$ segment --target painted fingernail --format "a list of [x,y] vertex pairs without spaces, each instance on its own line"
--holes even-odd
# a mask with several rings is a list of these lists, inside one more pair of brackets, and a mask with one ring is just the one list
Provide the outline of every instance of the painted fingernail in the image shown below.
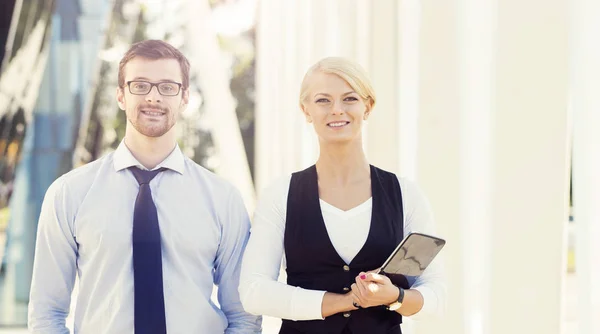
[[360,277],[362,280],[366,279],[366,275],[364,274],[362,275],[360,275]]

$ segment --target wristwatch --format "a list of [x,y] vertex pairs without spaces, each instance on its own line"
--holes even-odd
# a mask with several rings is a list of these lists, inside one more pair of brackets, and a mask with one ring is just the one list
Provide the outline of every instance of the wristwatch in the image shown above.
[[402,305],[405,293],[404,289],[400,287],[397,286],[399,290],[399,295],[397,301],[396,301],[392,303],[387,306],[387,309],[391,311],[395,311],[399,309]]

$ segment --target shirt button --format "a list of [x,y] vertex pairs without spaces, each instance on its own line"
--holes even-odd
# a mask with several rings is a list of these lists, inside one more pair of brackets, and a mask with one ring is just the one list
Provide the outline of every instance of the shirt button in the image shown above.
[[350,267],[348,265],[344,265],[343,268],[343,270],[347,272],[350,271]]
[[352,315],[348,312],[347,312],[342,315],[346,318],[348,318]]
[[343,291],[349,291],[350,289],[351,288],[345,287],[344,286]]

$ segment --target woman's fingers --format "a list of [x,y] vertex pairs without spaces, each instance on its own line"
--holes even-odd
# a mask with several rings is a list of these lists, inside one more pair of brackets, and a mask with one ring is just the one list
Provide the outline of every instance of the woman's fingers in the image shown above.
[[362,294],[361,290],[359,288],[357,283],[353,283],[351,286],[351,289],[354,296],[354,301],[362,307],[367,307],[365,303],[366,303],[366,301]]
[[375,273],[368,273],[364,275],[364,281],[369,282],[371,282],[381,284],[386,284],[389,282],[391,282],[389,278],[387,276]]
[[352,290],[355,294],[358,302],[363,307],[370,307],[385,304],[388,299],[390,299],[389,295],[396,289],[388,278],[384,275],[377,274],[372,272],[368,273],[361,272],[355,279],[355,283],[352,284]]

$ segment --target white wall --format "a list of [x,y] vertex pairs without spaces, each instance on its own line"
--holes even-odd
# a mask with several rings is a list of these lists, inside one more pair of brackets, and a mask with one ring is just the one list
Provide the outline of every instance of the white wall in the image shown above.
[[263,0],[259,16],[257,104],[257,193],[278,176],[304,167],[314,162],[317,152],[315,134],[304,122],[296,104],[301,77],[309,65],[325,55],[351,56],[365,66],[373,79],[379,102],[367,126],[365,144],[368,157],[373,164],[417,180],[431,201],[438,223],[438,234],[449,240],[443,255],[448,281],[448,306],[446,318],[416,324],[416,333],[560,333],[562,284],[564,279],[570,135],[567,101],[568,86],[567,1],[467,0],[445,1],[390,0],[372,1],[293,1]]

